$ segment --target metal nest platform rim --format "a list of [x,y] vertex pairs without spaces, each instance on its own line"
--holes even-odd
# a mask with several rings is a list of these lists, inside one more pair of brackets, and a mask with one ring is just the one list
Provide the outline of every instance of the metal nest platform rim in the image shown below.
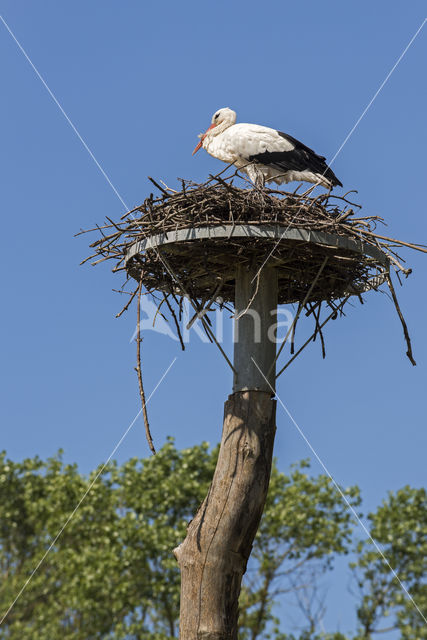
[[[345,295],[358,295],[382,284],[389,266],[389,260],[386,254],[377,247],[352,237],[278,223],[260,224],[220,224],[183,228],[150,235],[136,242],[128,248],[125,258],[125,267],[129,275],[138,280],[143,272],[144,284],[149,288],[180,295],[189,295],[202,301],[216,292],[222,301],[234,302],[234,276],[238,264],[256,265],[260,268],[271,266],[277,268],[279,277],[279,303],[297,302],[306,293],[325,257],[328,262],[310,296],[311,301],[335,299]],[[149,265],[155,261],[154,273]],[[164,278],[158,275],[163,272]]]
[[389,259],[383,251],[360,240],[325,232],[297,227],[292,227],[281,224],[262,224],[236,225],[220,225],[200,227],[192,227],[170,231],[148,237],[133,244],[126,253],[126,263],[140,252],[170,244],[216,239],[222,239],[226,241],[237,238],[259,238],[278,241],[285,241],[289,240],[322,245],[330,248],[347,250],[374,258],[378,263],[389,266]]

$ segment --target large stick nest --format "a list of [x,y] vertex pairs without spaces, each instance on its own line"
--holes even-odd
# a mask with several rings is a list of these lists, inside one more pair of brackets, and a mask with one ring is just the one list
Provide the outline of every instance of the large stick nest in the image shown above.
[[[403,325],[408,345],[408,356],[412,359],[409,337],[391,282],[390,266],[398,273],[409,274],[395,250],[403,246],[426,251],[422,246],[396,240],[378,233],[377,228],[384,220],[378,216],[360,216],[356,213],[361,207],[349,200],[349,193],[339,197],[329,192],[318,195],[289,193],[268,188],[242,188],[232,184],[236,174],[225,179],[218,174],[202,184],[182,180],[182,190],[176,191],[151,180],[159,192],[157,196],[151,194],[142,204],[126,214],[117,223],[107,217],[106,223],[91,230],[100,235],[91,245],[94,251],[87,260],[95,258],[94,264],[107,260],[113,260],[113,271],[124,271],[128,278],[137,282],[125,309],[136,294],[140,285],[166,304],[178,326],[177,319],[170,302],[173,298],[181,307],[183,296],[190,300],[197,315],[202,318],[202,311],[210,310],[212,305],[233,302],[235,269],[238,263],[259,267],[276,266],[279,274],[279,303],[297,302],[315,317],[315,336],[320,330],[320,307],[323,302],[336,314],[352,294],[358,296],[387,282]],[[267,225],[285,231],[294,228],[312,232],[324,232],[340,239],[348,239],[353,248],[337,247],[332,238],[330,244],[266,237],[233,237],[233,231],[240,225]],[[227,236],[222,238],[163,243],[166,234],[186,229],[211,228],[227,226]],[[139,251],[139,244],[149,239],[156,240],[151,248]]]
[[[312,199],[295,195],[279,198],[271,191],[242,189],[217,182],[206,187],[198,185],[157,202],[148,199],[139,210],[143,217],[129,223],[125,244],[120,248],[125,254],[129,242],[150,238],[159,243],[158,247],[140,251],[124,260],[127,273],[137,281],[141,279],[148,290],[160,290],[188,295],[203,302],[211,298],[215,292],[226,302],[234,302],[234,278],[237,264],[260,268],[270,266],[277,267],[279,280],[279,303],[283,304],[300,301],[306,294],[326,256],[327,263],[310,294],[309,301],[333,300],[349,292],[363,292],[381,279],[389,265],[389,253],[382,250],[374,257],[365,254],[360,231],[372,232],[377,218],[350,220],[353,209],[338,207],[335,197],[325,194]],[[290,229],[326,232],[356,241],[359,251],[336,247],[332,237],[330,246],[286,238]],[[178,241],[178,230],[215,228],[224,227],[225,237],[190,241]],[[238,237],[237,228],[253,226],[272,232],[269,237]],[[370,246],[378,247],[374,239],[369,237],[366,248]],[[173,242],[164,245],[168,231]]]

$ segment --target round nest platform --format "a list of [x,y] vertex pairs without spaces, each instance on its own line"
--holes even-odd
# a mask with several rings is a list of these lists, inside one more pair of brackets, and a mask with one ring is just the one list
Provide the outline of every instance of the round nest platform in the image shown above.
[[202,302],[212,298],[214,293],[225,302],[234,302],[234,274],[238,264],[259,268],[267,265],[277,267],[279,277],[279,303],[297,302],[306,295],[326,257],[326,263],[310,294],[310,301],[338,299],[348,293],[359,294],[383,282],[392,256],[390,249],[376,239],[375,228],[381,218],[373,216],[361,218],[354,215],[354,210],[359,207],[346,198],[326,193],[313,197],[267,189],[249,189],[239,188],[217,176],[201,186],[185,182],[181,192],[175,192],[156,184],[162,195],[156,199],[152,193],[142,205],[125,215],[121,223],[109,223],[113,233],[99,239],[93,245],[102,257],[116,259],[115,271],[125,269],[128,275],[149,290],[185,295]]
[[[285,219],[272,224],[264,222],[272,215],[261,215],[258,222],[243,223],[243,216],[239,216],[237,224],[224,219],[225,224],[211,223],[196,227],[176,229],[149,236],[132,245],[126,255],[125,263],[128,274],[137,281],[141,279],[147,289],[156,289],[181,295],[187,295],[202,302],[215,296],[225,302],[234,302],[234,281],[237,265],[259,269],[269,266],[277,268],[279,285],[279,304],[299,302],[311,288],[307,301],[332,300],[350,293],[357,294],[383,282],[390,261],[382,251],[349,236],[290,226],[291,220],[286,209],[280,209],[276,217]],[[218,214],[224,214],[228,210],[218,207]],[[325,262],[322,272],[316,277]]]
[[91,245],[93,252],[86,260],[95,259],[94,264],[110,259],[114,264],[113,271],[126,273],[127,281],[136,281],[129,299],[120,313],[127,309],[136,295],[141,296],[143,288],[159,302],[159,310],[164,301],[179,328],[172,302],[176,303],[181,313],[183,299],[188,298],[206,330],[203,314],[211,310],[213,305],[226,305],[234,302],[234,280],[237,265],[245,265],[258,270],[267,265],[277,267],[279,279],[279,303],[296,303],[315,318],[315,334],[320,331],[320,307],[324,302],[335,317],[349,298],[380,287],[386,281],[401,320],[408,346],[408,354],[412,360],[408,331],[398,304],[391,278],[391,269],[406,276],[412,271],[404,267],[396,251],[403,246],[426,252],[422,245],[410,244],[379,234],[376,227],[384,221],[378,216],[358,216],[360,207],[349,199],[350,191],[342,197],[329,192],[314,196],[311,191],[303,194],[235,185],[236,172],[227,178],[217,175],[202,184],[181,180],[182,188],[178,192],[149,178],[159,192],[158,196],[151,195],[139,206],[128,212],[117,223],[107,217],[105,224],[89,231],[97,231],[99,236]]

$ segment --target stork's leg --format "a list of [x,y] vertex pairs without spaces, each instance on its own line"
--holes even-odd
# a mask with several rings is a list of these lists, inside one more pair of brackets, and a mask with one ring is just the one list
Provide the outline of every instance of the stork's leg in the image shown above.
[[257,189],[262,189],[265,185],[265,178],[262,172],[255,164],[251,164],[246,167],[246,171],[251,181]]
[[265,179],[263,174],[259,171],[257,171],[257,174],[255,182],[255,186],[259,189],[260,189],[264,188],[265,184]]

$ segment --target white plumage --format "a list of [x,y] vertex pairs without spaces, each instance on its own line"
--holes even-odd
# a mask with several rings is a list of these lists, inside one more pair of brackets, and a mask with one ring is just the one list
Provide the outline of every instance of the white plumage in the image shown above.
[[237,114],[229,108],[222,108],[213,115],[211,125],[201,138],[193,153],[195,153],[202,147],[212,156],[227,163],[232,163],[239,169],[245,172],[255,184],[262,185],[266,182],[271,181],[281,184],[296,180],[317,183],[330,188],[341,183],[328,166],[324,157],[320,156],[293,137],[280,131],[267,127],[254,124],[242,123],[235,124]]

